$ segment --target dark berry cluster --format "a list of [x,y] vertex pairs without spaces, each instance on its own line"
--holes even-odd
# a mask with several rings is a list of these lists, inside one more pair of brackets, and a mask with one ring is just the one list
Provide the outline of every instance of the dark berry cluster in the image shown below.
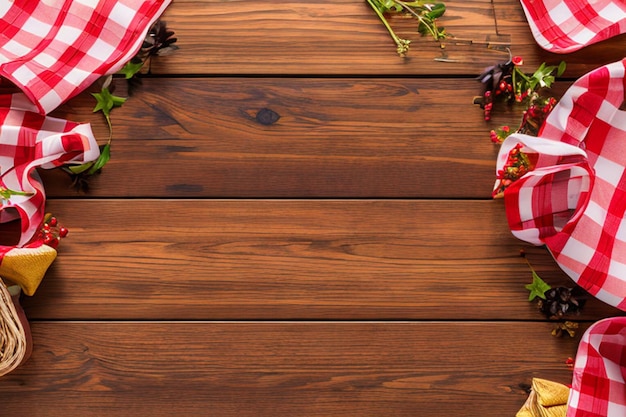
[[47,216],[41,228],[40,232],[40,236],[44,244],[56,249],[58,247],[60,239],[64,238],[68,235],[69,231],[66,227],[60,226],[56,217],[52,216]]
[[498,181],[498,185],[493,192],[493,197],[500,197],[506,188],[512,184],[515,181],[533,169],[533,165],[528,155],[521,150],[523,146],[522,144],[518,143],[509,153],[507,160],[503,168],[497,171],[496,177]]
[[545,300],[540,299],[538,305],[541,312],[549,319],[560,319],[567,315],[575,314],[579,314],[585,303],[584,295],[582,291],[579,287],[570,288],[566,287],[554,287],[545,292]]

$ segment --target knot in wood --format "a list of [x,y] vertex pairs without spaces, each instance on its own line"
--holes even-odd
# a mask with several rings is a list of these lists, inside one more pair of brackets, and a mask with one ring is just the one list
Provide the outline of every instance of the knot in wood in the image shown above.
[[280,119],[280,115],[274,111],[268,108],[263,108],[258,111],[255,118],[258,123],[265,125],[270,125],[276,123]]

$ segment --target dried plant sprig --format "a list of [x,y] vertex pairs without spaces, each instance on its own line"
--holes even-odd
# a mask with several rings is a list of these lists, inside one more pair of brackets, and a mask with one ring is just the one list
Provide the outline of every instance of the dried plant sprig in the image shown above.
[[385,27],[396,44],[397,52],[400,56],[405,56],[409,50],[411,41],[400,37],[397,35],[387,20],[386,15],[390,13],[404,13],[414,18],[418,21],[417,31],[422,35],[429,35],[436,41],[441,42],[449,37],[444,28],[437,25],[437,19],[444,15],[446,8],[445,4],[441,2],[433,3],[434,2],[420,0],[414,1],[388,0],[365,0],[375,12]]

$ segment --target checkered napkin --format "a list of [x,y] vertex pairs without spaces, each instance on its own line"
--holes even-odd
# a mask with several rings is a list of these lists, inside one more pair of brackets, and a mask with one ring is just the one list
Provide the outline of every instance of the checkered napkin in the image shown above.
[[626,417],[626,317],[617,317],[602,320],[593,324],[584,334],[579,345],[574,367],[572,386],[568,403],[567,417]]
[[511,230],[516,237],[536,245],[546,245],[561,268],[575,281],[593,295],[611,305],[626,311],[626,112],[619,109],[624,100],[626,59],[594,70],[576,81],[565,94],[548,117],[537,138],[521,134],[513,134],[505,140],[498,156],[497,170],[501,170],[506,162],[509,151],[519,143],[523,145],[522,151],[536,161],[534,169],[508,187],[504,193],[506,214]]
[[86,88],[101,76],[118,71],[138,51],[151,24],[169,4],[169,0],[0,0],[0,74],[15,83],[37,106],[39,113],[46,114],[63,102]]
[[583,47],[615,36],[626,32],[626,2],[622,0],[520,0],[532,33],[536,41],[542,48],[555,53],[567,53],[575,51]]
[[[35,169],[36,167],[51,168],[67,163],[82,163],[96,159],[100,153],[89,124],[78,124],[22,109],[33,106],[22,94],[15,95],[0,95],[0,186],[9,190],[27,193],[31,195],[14,195],[9,199],[2,201],[2,211],[0,211],[0,223],[11,220],[15,217],[5,208],[14,208],[21,220],[21,237],[17,246],[22,246],[31,240],[43,222],[45,198],[44,189]],[[0,247],[0,255],[4,254],[5,247]]]

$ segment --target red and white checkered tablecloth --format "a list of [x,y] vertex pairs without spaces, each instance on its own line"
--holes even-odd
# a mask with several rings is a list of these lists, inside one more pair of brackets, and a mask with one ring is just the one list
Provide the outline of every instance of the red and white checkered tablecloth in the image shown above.
[[45,193],[34,167],[50,168],[67,163],[82,163],[94,160],[99,156],[99,148],[88,124],[81,124],[44,116],[63,102],[82,91],[100,77],[117,71],[136,54],[153,22],[160,16],[171,0],[2,0],[0,4],[0,75],[10,80],[23,91],[18,94],[0,96],[0,186],[10,190],[30,193],[26,196],[14,195],[0,202],[0,223],[14,219],[15,213],[4,209],[12,207],[21,219],[22,233],[18,246],[24,246],[35,234],[41,225],[44,215]]
[[5,208],[14,208],[21,220],[21,236],[18,246],[22,246],[30,240],[40,228],[45,214],[45,195],[43,186],[35,170],[36,167],[51,168],[67,163],[81,163],[94,160],[99,156],[98,145],[93,135],[89,124],[80,124],[27,111],[21,109],[32,105],[22,94],[0,96],[0,186],[13,191],[20,191],[33,194],[27,196],[13,195],[10,199],[1,201],[3,209],[0,213],[0,223],[12,220],[15,216]]
[[602,320],[593,324],[584,334],[579,345],[574,367],[572,385],[566,417],[626,417],[626,317],[617,317]]
[[618,35],[626,31],[626,3],[622,0],[520,0],[535,41],[543,48],[554,53],[566,53],[573,52],[583,47]]
[[626,59],[599,68],[583,76],[571,86],[548,117],[537,138],[520,134],[513,134],[503,142],[497,162],[497,170],[503,169],[509,150],[519,143],[525,146],[521,151],[538,156],[534,170],[513,183],[504,193],[506,213],[510,228],[515,236],[532,244],[546,245],[561,268],[575,281],[593,295],[611,305],[626,311],[626,112],[619,109],[624,100]]
[[101,76],[118,71],[138,51],[149,28],[169,4],[171,0],[2,0],[0,4],[0,75],[9,79],[21,88],[42,114],[47,114],[63,102],[86,88]]

